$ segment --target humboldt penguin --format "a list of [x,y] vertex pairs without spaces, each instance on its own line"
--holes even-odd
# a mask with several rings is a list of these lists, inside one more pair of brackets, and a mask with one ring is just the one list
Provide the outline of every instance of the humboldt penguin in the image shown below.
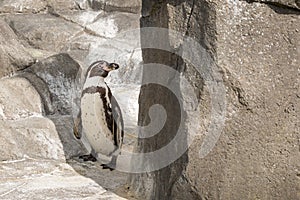
[[112,94],[110,89],[104,80],[108,75],[110,71],[118,69],[119,65],[115,63],[110,63],[102,60],[95,62],[90,65],[85,75],[85,80],[81,95],[80,110],[78,116],[75,120],[74,129],[74,134],[77,139],[81,139],[90,153],[79,157],[85,161],[95,161],[99,160],[104,168],[114,169],[116,164],[116,159],[120,152],[122,146],[124,134],[123,129],[124,128],[121,110],[116,100]]

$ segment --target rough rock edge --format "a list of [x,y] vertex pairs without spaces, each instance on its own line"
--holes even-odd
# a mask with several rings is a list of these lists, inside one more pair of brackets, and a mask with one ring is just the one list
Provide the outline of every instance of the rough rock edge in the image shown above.
[[[90,8],[94,10],[102,10],[106,12],[118,12],[131,13],[136,14],[140,13],[141,8],[141,4],[140,6],[130,7],[121,7],[113,5],[108,4],[107,1],[108,0],[104,0],[104,2],[98,2],[98,1],[93,4],[90,0],[87,1],[89,8]],[[80,7],[79,3],[78,6],[79,7]]]
[[294,11],[299,14],[300,14],[300,2],[299,0],[295,0],[295,4],[294,5],[292,4],[285,4],[281,2],[278,2],[270,0],[243,0],[241,1],[246,1],[248,3],[259,3],[268,5],[273,6],[277,8],[286,9],[290,9],[288,10]]
[[[129,7],[121,7],[108,4],[107,4],[106,0],[105,2],[96,2],[100,5],[92,5],[92,4],[89,0],[87,3],[88,7],[86,8],[82,7],[80,4],[80,2],[74,1],[74,8],[72,9],[66,9],[68,10],[75,10],[79,11],[90,10],[100,11],[101,10],[107,12],[119,12],[135,14],[139,14],[140,12],[141,6]],[[46,1],[46,5],[39,9],[35,10],[26,10],[26,9],[23,11],[14,10],[8,11],[0,10],[0,14],[37,14],[44,13],[42,14],[50,13],[53,11],[59,11],[59,9],[55,9],[48,1]],[[64,10],[66,10],[65,9],[61,9]]]

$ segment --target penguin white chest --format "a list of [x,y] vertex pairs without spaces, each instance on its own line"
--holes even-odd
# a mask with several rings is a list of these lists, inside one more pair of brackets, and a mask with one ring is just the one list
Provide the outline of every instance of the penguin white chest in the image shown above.
[[86,93],[82,95],[81,102],[81,113],[82,127],[85,135],[93,149],[97,152],[105,155],[109,155],[115,148],[112,134],[108,127],[107,120],[106,112],[104,103],[108,103],[103,101],[103,98],[99,92],[93,93]]

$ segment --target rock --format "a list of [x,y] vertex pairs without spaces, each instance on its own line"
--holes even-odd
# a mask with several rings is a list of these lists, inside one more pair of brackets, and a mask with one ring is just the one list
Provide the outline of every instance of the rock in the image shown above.
[[50,13],[52,8],[54,11],[65,10],[77,10],[78,8],[78,7],[75,0],[46,0],[47,2],[47,6],[51,8],[50,11]]
[[63,49],[70,39],[83,30],[83,28],[77,25],[67,21],[61,18],[48,14],[38,14],[36,15],[30,14],[26,15],[15,15],[7,17],[6,19],[12,28],[22,40],[29,44],[36,49],[40,49],[58,53]]
[[0,77],[10,75],[29,66],[35,62],[31,55],[28,52],[25,48],[19,41],[13,30],[2,20],[0,20],[1,33],[0,34],[0,46],[1,44],[0,53],[0,60],[1,66],[0,73]]
[[[42,111],[42,106],[41,101],[39,95],[29,82],[23,78],[5,78],[0,80],[0,89],[1,87],[0,94],[0,120],[16,120],[33,116],[37,115],[41,115]],[[22,98],[19,97],[22,96]]]
[[64,154],[61,143],[54,125],[52,121],[46,118],[42,117],[42,104],[39,95],[29,82],[25,78],[8,78],[0,80],[0,99],[1,117],[0,124],[2,132],[0,139],[1,144],[4,145],[0,152],[0,160],[5,160],[20,159],[26,156],[37,158],[64,159]]
[[37,117],[31,117],[29,118],[10,121],[1,121],[1,129],[3,132],[1,139],[3,143],[7,148],[1,150],[1,160],[8,160],[21,159],[25,156],[29,156],[33,158],[41,158],[61,160],[65,159],[63,147],[55,127],[54,123],[50,120],[41,116]]
[[300,9],[300,1],[298,0],[249,0],[249,2],[259,2],[268,4],[281,7],[288,7],[298,9]]
[[19,150],[19,146],[17,143],[16,139],[14,135],[14,131],[12,127],[11,127],[6,123],[2,120],[0,122],[1,131],[2,129],[3,133],[0,138],[0,142],[1,142],[3,148],[0,151],[0,159],[1,161],[6,160],[13,160],[22,158],[24,156],[25,152],[23,152],[20,148]]
[[88,25],[87,28],[88,29],[94,32],[98,35],[102,37],[108,38],[112,38],[116,37],[118,33],[128,30],[137,28],[139,27],[139,23],[138,22],[139,16],[135,14],[123,13],[114,13],[112,14],[106,14],[100,15],[98,16],[98,20],[95,20],[94,23]]
[[21,0],[5,0],[0,2],[0,13],[35,13],[33,14],[40,13],[45,13],[48,11],[52,12],[50,11],[69,10],[74,10],[79,8],[74,0]]
[[[200,60],[197,66],[192,66],[191,60],[185,60],[174,63],[175,58],[163,51],[143,49],[143,59],[144,63],[157,61],[181,71],[180,84],[180,92],[185,113],[181,115],[176,110],[175,103],[167,92],[148,85],[142,86],[139,102],[139,124],[145,126],[150,122],[148,110],[151,105],[158,102],[164,105],[172,121],[165,124],[164,137],[159,134],[147,140],[140,139],[136,148],[141,153],[153,153],[159,148],[166,147],[170,138],[174,138],[176,117],[185,117],[185,137],[176,144],[177,149],[188,140],[190,147],[185,155],[168,166],[155,171],[131,175],[132,190],[136,192],[140,198],[153,199],[223,199],[299,199],[299,175],[300,163],[298,138],[299,126],[299,59],[297,46],[299,42],[299,13],[296,9],[281,5],[285,0],[271,6],[267,3],[248,3],[251,1],[223,1],[219,0],[207,1],[163,1],[144,0],[142,27],[165,27],[180,32],[175,39],[167,33],[160,44],[171,45],[170,52],[187,52],[193,55],[193,60]],[[144,67],[143,72],[143,81],[161,76],[171,82],[178,78],[168,74],[163,74]],[[185,49],[182,36],[189,36],[203,48],[195,50],[192,45]],[[215,65],[218,76],[211,80],[209,75],[199,73],[199,69],[210,68]],[[141,159],[139,164],[148,170],[158,165],[153,160]],[[197,95],[197,101],[192,101],[190,97],[193,90],[188,91],[186,84],[182,84],[182,79],[187,79]],[[142,31],[141,38],[142,45],[155,40]],[[214,93],[214,84],[218,86],[223,85],[223,93]],[[178,152],[175,150],[162,159],[162,163]],[[220,130],[208,131],[211,124],[215,127],[222,126]],[[202,57],[203,52],[211,57],[210,62],[206,57]],[[217,104],[213,104],[213,99],[222,100]],[[166,102],[173,103],[172,110]],[[214,111],[218,115],[211,115]],[[156,40],[160,39],[156,34]]]
[[[17,34],[22,38],[23,42],[31,45],[31,48],[27,50],[37,59],[46,57],[44,55],[52,55],[59,52],[64,52],[69,54],[78,61],[85,63],[91,59],[88,54],[95,50],[90,48],[96,44],[111,43],[115,43],[116,41],[115,37],[121,38],[121,34],[138,28],[139,26],[139,15],[128,13],[107,13],[91,11],[57,11],[58,18],[51,15],[42,15],[40,14],[38,18],[33,18],[31,14],[20,16],[18,15],[6,17],[6,20]],[[117,48],[125,48],[130,41],[127,41],[123,44],[119,42]],[[138,40],[138,37],[132,37],[134,43]],[[99,59],[99,58],[93,58],[92,62]],[[56,31],[48,32],[49,29]],[[103,47],[95,52],[107,47]],[[31,19],[40,19],[36,21]],[[33,49],[41,49],[38,51]],[[40,51],[42,50],[47,52]]]
[[85,148],[83,144],[79,140],[75,139],[73,132],[73,116],[71,115],[53,115],[47,117],[52,120],[52,121],[55,125],[56,129],[63,147],[64,154],[66,159],[69,159],[83,155],[85,155],[89,153]]
[[92,9],[97,10],[104,10],[108,12],[114,12],[119,11],[117,12],[122,12],[139,13],[141,8],[141,1],[139,0],[122,0],[124,1],[118,0],[88,0],[89,3]]
[[[31,199],[35,200],[47,198],[48,199],[104,199],[124,200],[126,199],[119,196],[99,185],[95,181],[90,178],[85,177],[79,174],[68,164],[51,160],[37,160],[26,157],[25,159],[8,162],[0,162],[0,172],[1,176],[0,185],[0,195],[1,199],[9,200],[16,199]],[[95,166],[86,166],[80,168],[82,173],[89,173],[89,171],[94,170]],[[103,178],[105,174],[110,174],[106,172],[101,172]],[[98,173],[100,172],[102,168],[98,168]],[[113,176],[109,175],[113,180]],[[124,180],[120,181],[124,184]]]
[[38,13],[46,10],[47,2],[45,1],[37,0],[39,1],[29,0],[4,0],[0,2],[0,13]]
[[[38,92],[40,92],[42,98],[45,105],[45,114],[52,114],[71,115],[73,110],[72,111],[73,98],[74,86],[77,75],[80,68],[79,64],[75,61],[67,54],[59,54],[50,57],[35,64],[28,68],[25,72],[33,74],[37,76],[37,77],[28,80],[36,87]],[[44,88],[48,88],[50,95],[47,95],[47,90]],[[20,74],[20,76],[29,77],[25,74]],[[46,84],[40,84],[41,81]]]

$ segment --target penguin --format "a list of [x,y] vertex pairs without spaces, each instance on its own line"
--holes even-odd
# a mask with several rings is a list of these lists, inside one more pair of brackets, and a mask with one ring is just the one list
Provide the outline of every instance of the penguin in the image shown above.
[[79,141],[80,139],[91,154],[81,156],[79,157],[85,161],[92,161],[94,162],[98,160],[102,163],[103,168],[108,168],[112,170],[115,168],[117,157],[120,153],[123,142],[124,134],[124,125],[121,110],[109,87],[104,80],[108,75],[110,71],[119,69],[119,65],[115,63],[111,63],[101,60],[95,62],[90,65],[85,75],[85,79],[81,95],[80,110],[78,115],[74,122],[74,130],[73,128],[74,135]]

